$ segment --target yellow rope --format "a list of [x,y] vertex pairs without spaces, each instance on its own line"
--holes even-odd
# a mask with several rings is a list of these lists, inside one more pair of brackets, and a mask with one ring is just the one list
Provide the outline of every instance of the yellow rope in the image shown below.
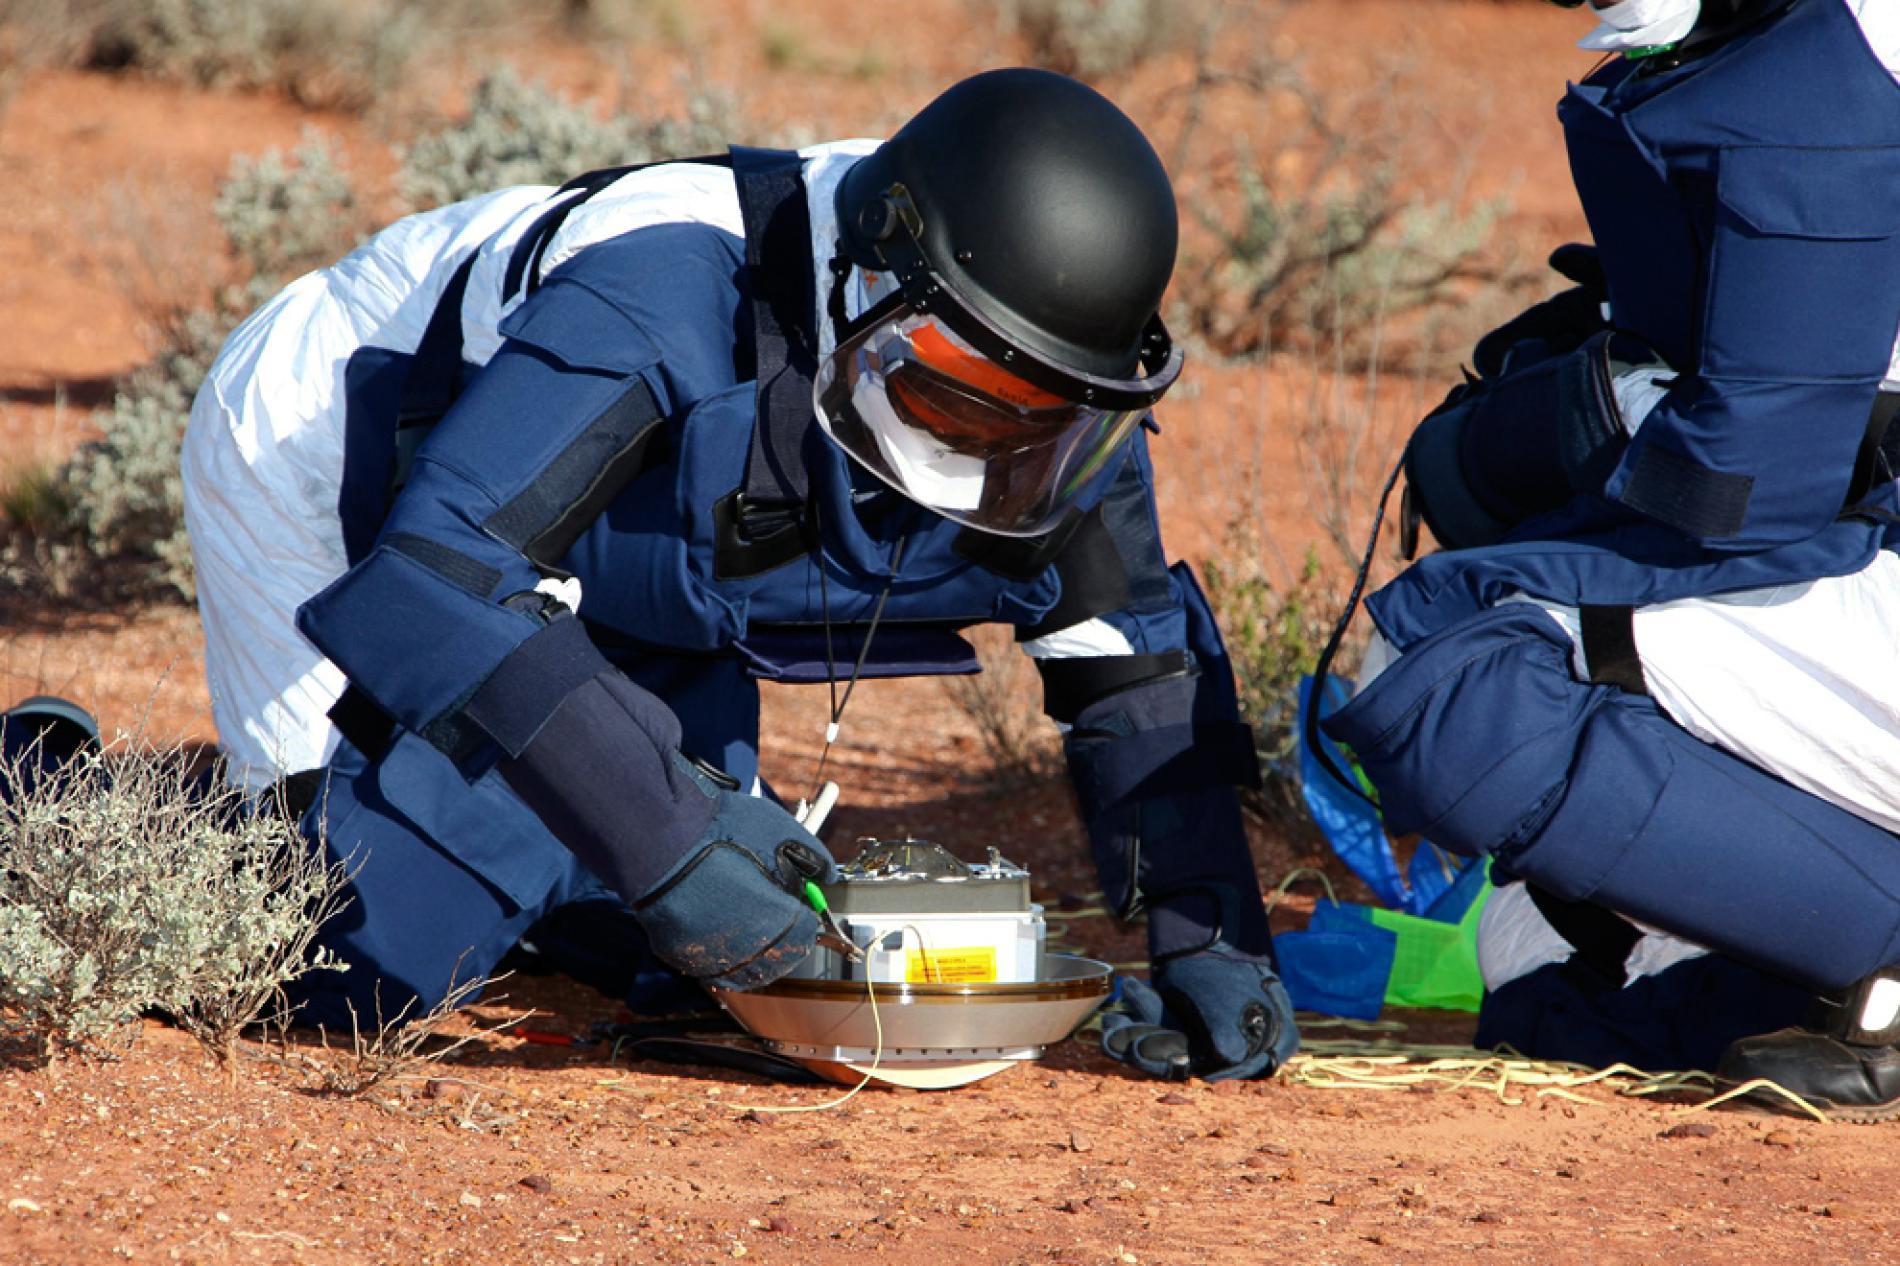
[[[1404,1043],[1382,1038],[1375,1041],[1311,1039],[1304,1042],[1300,1053],[1287,1063],[1284,1074],[1295,1084],[1316,1089],[1394,1091],[1421,1085],[1444,1086],[1452,1090],[1487,1089],[1509,1106],[1525,1102],[1521,1092],[1592,1106],[1605,1106],[1606,1101],[1577,1093],[1589,1087],[1604,1087],[1620,1098],[1639,1098],[1692,1090],[1710,1096],[1699,1102],[1674,1108],[1674,1116],[1700,1112],[1757,1091],[1775,1094],[1819,1122],[1830,1120],[1819,1108],[1788,1089],[1762,1078],[1713,1095],[1714,1078],[1700,1071],[1653,1073],[1621,1063],[1600,1069],[1556,1061],[1529,1059],[1513,1051],[1477,1052],[1467,1047]],[[1336,1027],[1371,1029],[1363,1023],[1339,1022]],[[1379,1026],[1389,1032],[1395,1022],[1381,1022]]]
[[1757,1091],[1767,1091],[1783,1098],[1799,1109],[1823,1124],[1831,1123],[1825,1113],[1801,1096],[1768,1079],[1759,1078],[1741,1084],[1699,1103],[1676,1110],[1681,1114],[1704,1111],[1740,1096]]

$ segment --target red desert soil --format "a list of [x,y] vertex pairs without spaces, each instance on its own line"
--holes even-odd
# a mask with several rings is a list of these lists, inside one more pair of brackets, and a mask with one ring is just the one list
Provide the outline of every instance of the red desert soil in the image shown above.
[[[820,1103],[829,1093],[613,1061],[599,1048],[571,1051],[500,1037],[367,1103],[322,1097],[297,1065],[252,1058],[229,1083],[178,1033],[150,1023],[122,1063],[0,1074],[0,1262],[857,1262],[872,1254],[912,1261],[1118,1263],[1887,1260],[1887,1225],[1895,1223],[1893,1133],[1720,1112],[1687,1119],[1709,1127],[1672,1137],[1676,1109],[1587,1093],[1591,1103],[1465,1090],[1380,1094],[1267,1084],[1169,1087],[1129,1077],[1080,1041],[994,1081],[948,1094],[868,1092],[835,1111],[775,1117],[742,1108]],[[0,123],[0,464],[62,452],[83,435],[85,414],[146,351],[137,315],[114,279],[102,209],[125,180],[203,210],[231,155],[291,143],[311,116],[284,103],[75,73],[30,77]],[[1401,63],[1404,117],[1429,170],[1471,169],[1474,191],[1513,193],[1511,233],[1528,259],[1581,232],[1549,107],[1563,78],[1586,70],[1577,15],[1487,0],[1315,0],[1294,6],[1276,36],[1328,87]],[[1056,783],[1000,797],[985,788],[975,731],[933,683],[874,684],[859,692],[836,766],[849,796],[832,838],[913,830],[974,854],[990,844],[1029,864],[1052,895],[1091,887],[1067,793]],[[1357,392],[1307,363],[1194,369],[1158,445],[1164,518],[1176,553],[1204,558],[1237,514],[1256,516],[1290,565],[1319,537],[1297,436],[1314,388]],[[888,53],[889,74],[869,82],[765,67],[756,34],[769,16],[810,31],[814,58],[849,59],[859,10],[825,3],[727,3],[695,11],[699,30],[728,33],[705,51],[707,75],[745,86],[750,117],[812,117],[839,133],[876,131],[950,77],[1008,54],[957,5],[911,6]],[[78,617],[8,600],[0,697],[61,688],[153,741],[212,740],[194,616],[182,607]],[[823,719],[822,691],[769,692],[765,761],[786,783],[803,781]],[[615,1011],[607,1000],[560,981],[511,981],[511,1000],[475,1009],[492,1022],[538,1007],[537,1027],[578,1034]],[[1384,385],[1362,481],[1373,480],[1399,426],[1439,392],[1439,376]],[[552,49],[547,72],[569,91],[611,94],[617,78],[596,56]],[[319,117],[363,171],[387,170],[377,132],[358,119]],[[1138,938],[1095,919],[1075,929],[1081,947],[1119,961],[1135,955]],[[1260,872],[1274,880],[1310,849],[1260,835]],[[1137,115],[1156,107],[1166,76],[1140,73],[1125,97]],[[1456,1041],[1468,1020],[1410,1016],[1414,1037]],[[635,74],[673,84],[665,54],[642,48],[628,58]],[[1218,119],[1242,131],[1271,121]]]

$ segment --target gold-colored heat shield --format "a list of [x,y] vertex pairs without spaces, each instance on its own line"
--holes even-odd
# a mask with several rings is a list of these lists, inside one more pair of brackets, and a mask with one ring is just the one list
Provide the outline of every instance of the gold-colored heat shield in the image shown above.
[[894,1081],[907,1065],[916,1070],[983,1066],[982,1076],[1039,1056],[1045,1047],[1067,1037],[1109,997],[1112,971],[1108,964],[1068,955],[1045,954],[1034,983],[883,983],[874,986],[878,1015],[874,1017],[864,981],[784,979],[754,991],[715,991],[716,998],[748,1031],[774,1049],[821,1070],[850,1068],[863,1073],[874,1060]]

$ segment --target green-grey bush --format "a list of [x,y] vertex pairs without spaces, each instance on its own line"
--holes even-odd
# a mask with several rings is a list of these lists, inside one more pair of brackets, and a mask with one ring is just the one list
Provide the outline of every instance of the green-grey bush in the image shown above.
[[1396,191],[1389,167],[1376,163],[1316,181],[1274,181],[1250,148],[1240,144],[1235,178],[1238,194],[1225,214],[1195,202],[1194,211],[1207,233],[1204,242],[1189,249],[1177,293],[1183,325],[1218,353],[1231,356],[1251,355],[1318,337],[1374,338],[1387,321],[1452,301],[1461,282],[1489,279],[1486,261],[1497,224],[1509,210],[1509,199],[1500,196],[1463,211],[1447,201],[1404,196]]
[[298,146],[289,152],[273,149],[256,156],[236,156],[214,200],[214,213],[246,275],[253,282],[273,289],[302,272],[327,264],[349,249],[357,239],[358,201],[351,176],[321,133],[307,128]]
[[1183,0],[998,0],[1000,26],[1021,34],[1029,57],[1036,65],[1087,80],[1098,80],[1120,73],[1175,43],[1192,21]]
[[620,112],[604,119],[504,67],[483,78],[472,91],[468,113],[462,120],[398,149],[402,164],[397,187],[404,200],[418,209],[439,206],[510,185],[563,183],[572,176],[597,168],[722,152],[740,134],[733,99],[718,90],[699,88],[689,94],[684,117],[642,117]]
[[1304,818],[1299,769],[1298,700],[1300,683],[1314,668],[1336,611],[1335,597],[1326,587],[1317,555],[1309,552],[1292,583],[1276,583],[1264,561],[1266,552],[1256,530],[1235,530],[1222,557],[1207,560],[1201,571],[1210,604],[1215,609],[1234,670],[1243,717],[1251,728],[1262,769],[1262,787],[1247,794],[1251,803],[1270,819],[1287,824]]
[[101,69],[137,70],[163,78],[209,87],[278,90],[308,106],[361,110],[380,99],[439,37],[454,7],[443,3],[418,4],[401,0],[0,0],[0,22],[23,28],[24,37],[54,59]]
[[290,981],[313,968],[336,966],[326,953],[309,951],[316,927],[336,908],[346,875],[304,844],[294,824],[275,814],[250,813],[238,789],[201,786],[184,755],[121,746],[77,759],[64,779],[33,777],[29,765],[0,767],[0,1034],[26,1042],[41,1061],[69,1052],[107,1054],[125,1044],[140,1013],[156,1007],[176,1016],[218,1059],[229,1060],[241,1028],[264,1017]]
[[[57,474],[56,498],[34,500],[62,507],[65,521],[56,533],[11,518],[15,530],[33,529],[32,552],[72,571],[75,559],[132,565],[111,572],[119,596],[194,595],[191,558],[184,526],[179,454],[193,398],[225,338],[244,316],[296,274],[334,260],[354,243],[362,220],[360,201],[350,175],[320,135],[310,132],[295,150],[236,158],[214,204],[241,282],[221,289],[213,305],[170,323],[168,344],[152,362],[129,375],[111,406],[94,416],[100,436],[80,449]],[[477,84],[467,118],[402,150],[398,189],[416,207],[431,206],[516,183],[556,184],[590,168],[717,152],[738,133],[731,98],[711,89],[690,93],[683,118],[616,115],[604,120],[503,69]],[[74,587],[42,564],[36,568],[58,590]]]

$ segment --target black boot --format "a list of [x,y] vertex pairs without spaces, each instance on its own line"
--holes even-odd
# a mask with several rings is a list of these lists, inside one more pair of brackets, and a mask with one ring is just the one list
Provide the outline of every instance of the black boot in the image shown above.
[[39,777],[52,775],[81,753],[100,751],[99,725],[88,711],[69,701],[51,696],[33,696],[0,713],[0,761],[6,762],[11,784],[23,789]]
[[[1726,1050],[1717,1067],[1718,1081],[1729,1086],[1764,1078],[1802,1097],[1836,1121],[1871,1123],[1900,1117],[1900,967],[1889,967],[1866,978],[1841,995],[1820,997],[1808,1024],[1736,1041]],[[1762,1102],[1773,1102],[1765,1093]]]

